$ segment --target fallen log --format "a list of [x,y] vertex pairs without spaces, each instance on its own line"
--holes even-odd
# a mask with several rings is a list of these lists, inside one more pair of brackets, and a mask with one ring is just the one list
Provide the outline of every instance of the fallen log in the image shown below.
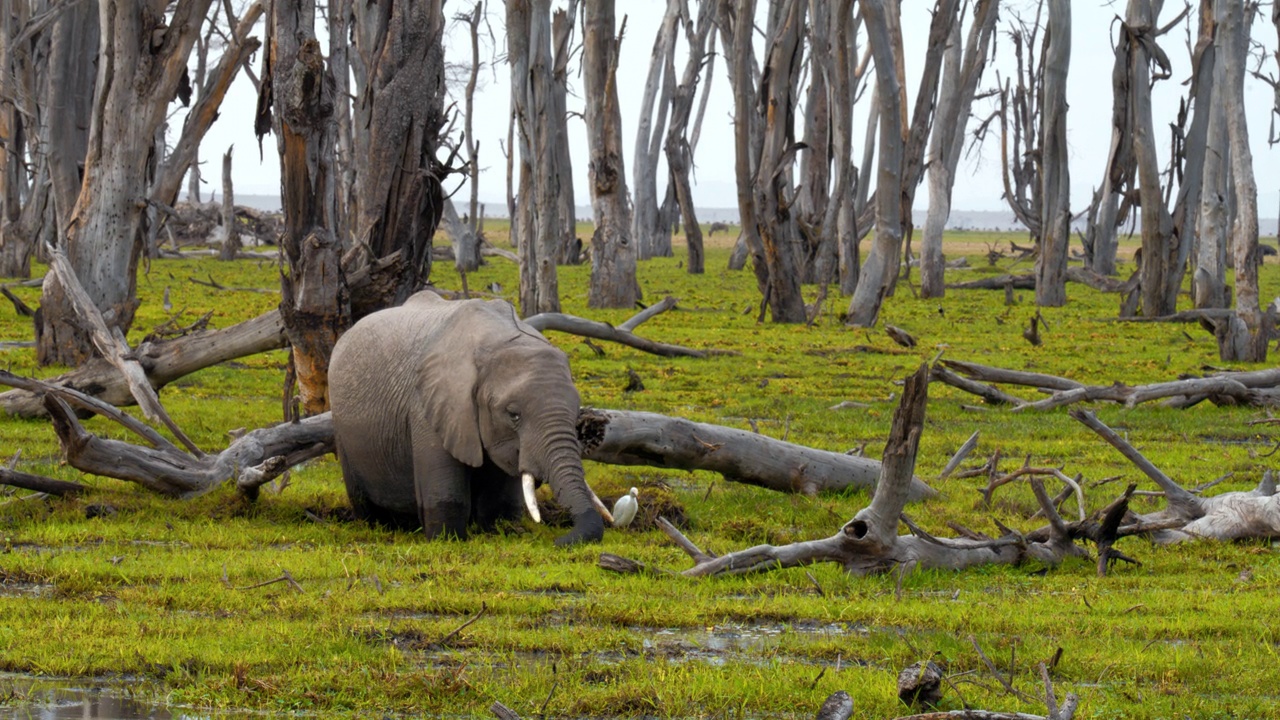
[[[1008,274],[984,278],[976,280],[946,284],[947,289],[970,289],[1003,290],[1010,288],[1018,290],[1035,290],[1035,276],[1033,272],[1023,274]],[[1067,270],[1066,277],[1068,281],[1083,284],[1101,292],[1114,293],[1124,293],[1128,286],[1128,282],[1100,274],[1088,268],[1072,267]]]
[[[1239,405],[1269,407],[1280,405],[1280,368],[1237,372],[1218,372],[1205,377],[1185,377],[1178,380],[1134,386],[1117,383],[1105,386],[1091,386],[1066,378],[1037,373],[1026,372],[952,360],[941,360],[932,375],[934,379],[983,398],[989,403],[1011,405],[1014,411],[1051,409],[1084,401],[1104,400],[1120,403],[1127,407],[1164,398],[1170,406],[1184,408],[1205,400],[1221,405]],[[1035,388],[1050,395],[1038,400],[1021,399],[982,382],[1008,384]]]
[[[259,316],[224,329],[200,331],[171,339],[146,339],[128,355],[140,365],[147,383],[155,391],[178,379],[210,366],[247,356],[286,347],[287,339],[278,310],[271,310]],[[676,300],[670,297],[643,310],[618,327],[569,315],[547,314],[533,316],[528,321],[540,330],[553,330],[611,341],[662,356],[706,357],[705,352],[649,340],[632,333],[638,325],[658,314],[676,306]],[[113,405],[124,406],[135,404],[135,394],[117,364],[101,358],[93,358],[75,369],[47,381],[52,384],[80,390]],[[0,410],[11,416],[29,418],[46,416],[45,408],[38,394],[21,388],[0,393]]]
[[1268,470],[1254,490],[1229,492],[1210,497],[1201,497],[1184,488],[1154,465],[1124,439],[1087,411],[1076,409],[1069,414],[1114,447],[1160,487],[1167,501],[1166,509],[1155,513],[1125,517],[1128,525],[1160,527],[1150,532],[1152,540],[1159,543],[1175,543],[1197,538],[1230,541],[1248,539],[1272,539],[1280,537],[1280,497],[1273,474]]
[[778,546],[762,545],[718,557],[702,551],[669,523],[660,520],[659,525],[692,559],[695,565],[681,574],[695,577],[726,574],[743,574],[827,562],[839,563],[848,573],[859,575],[882,573],[896,567],[961,569],[972,566],[996,563],[1016,564],[1029,557],[1051,564],[1058,564],[1064,557],[1085,552],[1073,544],[1062,521],[1037,480],[1032,483],[1051,523],[1046,539],[1030,542],[1011,530],[999,539],[939,539],[908,523],[913,534],[898,535],[898,525],[913,485],[915,460],[924,421],[929,371],[928,365],[923,366],[905,382],[899,407],[895,412],[878,479],[870,504],[829,538]]
[[[203,493],[231,479],[239,489],[249,494],[294,464],[333,451],[332,419],[328,412],[298,421],[255,430],[238,438],[222,452],[199,457],[181,450],[150,428],[103,401],[68,387],[47,384],[0,371],[0,384],[16,385],[41,395],[70,465],[82,471],[133,482],[165,495],[185,497]],[[812,494],[822,491],[874,487],[880,464],[872,460],[804,447],[740,430],[641,412],[583,409],[578,425],[585,459],[611,464],[658,466],[686,470],[704,469],[720,472],[728,479],[782,492]],[[146,441],[150,447],[95,436],[80,424],[70,406],[103,415],[119,423]],[[918,500],[935,496],[935,491],[913,477],[906,486],[907,499]]]
[[[133,350],[132,355],[141,366],[151,387],[157,391],[173,381],[207,367],[238,358],[284,347],[287,342],[278,310],[274,310],[225,329],[201,331],[173,339],[146,340]],[[68,372],[46,381],[51,384],[80,390],[113,405],[122,406],[134,404],[134,397],[124,377],[116,366],[104,359],[95,358]],[[44,405],[37,393],[22,388],[0,393],[0,409],[11,416],[31,418],[46,415]]]
[[[615,465],[638,465],[718,472],[727,480],[784,492],[808,495],[851,488],[874,489],[881,470],[881,463],[871,459],[800,446],[748,431],[691,421],[654,413],[584,408],[579,417],[578,429],[585,459]],[[915,477],[909,479],[908,500],[917,501],[934,497],[937,492]]]

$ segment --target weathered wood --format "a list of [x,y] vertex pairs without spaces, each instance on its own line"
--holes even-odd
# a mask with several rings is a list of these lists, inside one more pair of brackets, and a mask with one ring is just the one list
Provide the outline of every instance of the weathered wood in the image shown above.
[[[187,60],[212,0],[180,0],[169,10],[167,2],[128,0],[101,0],[97,4],[99,15],[99,85],[94,89],[93,116],[89,123],[89,148],[83,159],[81,190],[64,225],[66,236],[58,241],[93,305],[101,312],[110,315],[113,328],[128,330],[136,308],[136,270],[148,223],[147,191],[150,178],[149,162],[157,128],[166,120],[168,105],[186,72]],[[37,337],[37,359],[42,365],[55,364],[76,365],[93,353],[89,336],[77,323],[68,298],[56,281],[46,284],[42,298],[42,327]],[[83,46],[64,50],[82,56]]]
[[642,97],[635,139],[632,169],[632,190],[634,195],[631,238],[636,244],[638,259],[647,259],[657,253],[661,235],[657,193],[657,169],[670,99],[672,79],[667,72],[667,58],[674,55],[675,38],[681,0],[668,0],[653,46],[648,73]]
[[[889,189],[903,187],[904,139],[905,129],[902,80],[895,71],[901,49],[894,45],[889,26],[890,20],[885,3],[875,0],[860,0],[876,70],[876,97],[880,107],[879,154],[876,187],[887,191],[876,193],[875,214],[875,235],[871,250],[861,268],[859,278],[848,308],[847,325],[873,327],[896,272],[904,230],[902,226],[902,194]],[[869,174],[869,168],[864,168],[864,174]]]
[[[287,340],[279,312],[274,310],[226,329],[202,331],[169,340],[157,339],[145,340],[136,347],[132,353],[145,372],[147,381],[156,390],[177,379],[212,365],[245,356],[285,347]],[[119,406],[133,404],[135,400],[125,379],[116,366],[103,358],[95,358],[67,373],[48,380],[50,384],[79,389],[110,404]],[[43,404],[37,393],[24,390],[12,390],[0,394],[0,408],[10,415],[20,417],[36,417],[45,415]]]
[[1065,283],[1071,233],[1069,150],[1067,143],[1067,78],[1071,52],[1071,0],[1049,0],[1045,50],[1043,56],[1042,117],[1039,165],[1042,169],[1040,176],[1042,205],[1040,209],[1041,238],[1036,265],[1036,303],[1041,306],[1060,306],[1066,303]]
[[932,133],[931,159],[927,164],[929,196],[929,208],[921,243],[921,295],[926,298],[943,296],[945,260],[942,250],[942,234],[951,209],[951,195],[969,117],[978,82],[986,65],[998,14],[999,0],[983,0],[975,4],[967,40],[961,50],[960,22],[954,22],[944,60],[945,80],[941,83],[937,114]]
[[798,102],[797,71],[802,54],[799,50],[804,28],[807,3],[800,0],[782,0],[776,29],[768,41],[768,48],[757,94],[763,115],[764,140],[753,186],[755,221],[762,244],[768,280],[765,296],[772,321],[780,323],[803,323],[807,318],[800,288],[801,280],[799,228],[788,208],[787,196],[790,192],[789,172],[795,147],[794,116]]
[[615,36],[614,0],[595,0],[586,4],[584,10],[583,79],[586,96],[585,113],[589,154],[588,174],[595,227],[591,241],[591,275],[588,306],[594,308],[630,308],[639,299],[640,291],[636,276],[636,248],[631,236],[632,222],[622,149],[622,129],[617,86],[617,67],[620,41]]
[[[583,442],[584,458],[609,464],[697,469],[720,473],[729,481],[745,483],[778,491],[810,495],[847,488],[871,488],[876,485],[881,463],[869,459],[799,446],[748,431],[686,420],[653,413],[598,409],[583,410],[579,423],[579,433]],[[908,478],[906,491],[913,501],[934,496],[934,491],[918,479]]]
[[688,45],[688,53],[683,73],[671,96],[671,110],[664,146],[671,182],[674,186],[686,237],[688,255],[686,269],[689,274],[700,274],[704,272],[704,255],[702,234],[695,209],[690,177],[693,161],[693,146],[688,137],[695,98],[701,77],[708,37],[713,27],[714,2],[699,2],[696,26],[689,16],[687,7],[683,8],[685,34]]
[[[1188,407],[1194,403],[1183,402],[1186,398],[1209,399],[1216,403],[1274,407],[1279,399],[1273,389],[1280,387],[1280,370],[1217,373],[1206,377],[1130,386],[1118,382],[1104,386],[1088,386],[1069,379],[1036,373],[1030,373],[950,360],[942,360],[943,369],[953,369],[973,379],[966,383],[935,369],[935,379],[995,402],[1011,403],[1015,411],[1051,409],[1083,401],[1104,400],[1122,403],[1127,407],[1166,398],[1177,402],[1179,407]],[[994,388],[973,381],[995,382],[1018,385],[1053,391],[1048,397],[1034,401],[1009,396]]]
[[231,172],[232,168],[232,148],[229,147],[222,160],[222,189],[223,193],[221,202],[223,233],[222,244],[218,256],[220,260],[227,261],[234,260],[242,247],[238,222],[235,215],[234,200],[234,189]]
[[1073,409],[1071,416],[1092,430],[1118,450],[1161,488],[1167,500],[1167,508],[1156,513],[1135,516],[1132,525],[1162,525],[1167,528],[1150,533],[1156,542],[1169,543],[1198,538],[1229,541],[1233,540],[1280,537],[1280,500],[1275,481],[1270,471],[1266,472],[1255,490],[1247,492],[1229,492],[1211,497],[1200,497],[1186,490],[1159,469],[1126,441],[1087,411]]
[[88,491],[88,487],[80,483],[64,481],[17,471],[0,465],[0,485],[18,488],[57,496],[78,495]]

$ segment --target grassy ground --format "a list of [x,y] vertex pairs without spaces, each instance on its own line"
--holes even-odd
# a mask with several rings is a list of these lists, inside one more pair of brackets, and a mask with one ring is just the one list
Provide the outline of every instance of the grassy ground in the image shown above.
[[[94,492],[78,499],[30,499],[19,493],[0,503],[0,671],[123,678],[164,702],[202,707],[311,712],[322,716],[479,715],[496,699],[525,715],[616,717],[807,717],[838,688],[852,693],[861,718],[907,714],[894,695],[898,669],[932,654],[953,678],[943,706],[1043,712],[1043,706],[1005,693],[974,652],[972,637],[1022,692],[1039,695],[1036,664],[1063,649],[1053,680],[1082,697],[1081,717],[1259,717],[1280,715],[1275,679],[1279,561],[1271,542],[1155,547],[1140,539],[1124,540],[1120,549],[1144,562],[1098,579],[1092,564],[1078,559],[1056,569],[1023,566],[850,579],[832,565],[723,580],[618,577],[595,567],[602,549],[679,571],[687,559],[656,530],[608,531],[601,546],[554,550],[555,529],[528,525],[464,542],[437,542],[348,521],[338,465],[328,458],[295,470],[288,486],[250,506],[226,488],[187,502],[165,500],[117,480],[88,478]],[[905,286],[886,303],[881,320],[910,330],[921,342],[910,352],[893,345],[881,330],[846,330],[837,317],[844,301],[834,300],[814,328],[759,325],[753,276],[724,270],[728,250],[712,247],[704,276],[688,276],[679,257],[643,262],[640,281],[649,302],[674,293],[681,308],[653,319],[640,332],[663,341],[738,352],[701,360],[657,358],[612,345],[599,357],[575,337],[552,337],[569,355],[585,405],[655,411],[744,428],[826,449],[881,452],[901,379],[945,347],[946,357],[1059,374],[1094,383],[1156,381],[1218,364],[1213,338],[1195,326],[1114,323],[1118,299],[1072,284],[1067,306],[1042,311],[1049,326],[1039,348],[1020,337],[1035,308],[1030,291],[1006,308],[1002,292],[951,291],[943,302],[918,300]],[[637,484],[643,504],[668,493],[683,505],[692,540],[714,551],[827,536],[867,502],[865,495],[790,497],[728,483],[708,474],[588,465],[588,480],[608,499]],[[1088,482],[1120,474],[1124,480],[1089,491],[1090,506],[1106,504],[1127,481],[1151,484],[1062,410],[1038,415],[969,409],[976,399],[935,384],[918,467],[920,476],[935,479],[954,450],[975,430],[982,432],[976,457],[994,453],[1083,473]],[[1097,413],[1188,487],[1234,471],[1234,477],[1211,492],[1249,488],[1270,465],[1271,430],[1245,424],[1261,411],[1204,406],[1178,412],[1149,404],[1128,411],[1104,404]],[[168,387],[161,397],[177,420],[203,448],[221,448],[231,428],[261,426],[279,419],[283,353],[273,353],[205,370]],[[218,291],[189,281],[212,276],[224,286],[275,288],[271,262],[157,261],[138,282],[143,304],[131,342],[167,317],[159,304],[165,288],[186,322],[210,310],[217,328],[272,307],[272,294]],[[951,521],[990,531],[993,519],[1028,530],[1035,498],[1025,485],[1002,488],[993,509],[977,508],[977,479],[936,481],[943,499],[908,509],[916,523],[944,536]],[[46,422],[0,419],[0,453],[22,452],[19,469],[72,479]],[[968,254],[974,269],[949,271],[952,282],[995,274],[984,258],[988,245],[1020,237],[963,233],[948,237],[948,255]],[[618,323],[631,313],[586,309],[587,267],[560,270],[564,311]],[[469,279],[472,289],[499,282],[510,299],[517,285],[515,267],[500,258]],[[17,372],[38,374],[30,349],[0,351],[0,362]],[[30,327],[0,306],[0,340],[30,338]],[[1272,264],[1263,271],[1263,298],[1280,295],[1280,274]],[[432,277],[443,288],[461,287],[450,267],[437,267]],[[641,375],[646,390],[626,394],[629,369]],[[439,642],[483,608],[484,615],[443,645]],[[864,409],[829,410],[844,399],[866,404]],[[288,572],[300,589],[283,582],[253,587]],[[29,304],[38,301],[38,289],[16,289]],[[92,430],[119,436],[107,423],[90,421]]]

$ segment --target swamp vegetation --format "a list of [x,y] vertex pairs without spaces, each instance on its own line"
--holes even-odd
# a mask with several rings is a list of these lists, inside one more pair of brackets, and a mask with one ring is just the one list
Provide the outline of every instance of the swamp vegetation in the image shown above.
[[[495,699],[527,717],[808,717],[836,689],[850,692],[859,718],[910,715],[895,695],[898,670],[930,657],[947,672],[942,710],[968,707],[1044,713],[1038,663],[1049,661],[1056,692],[1080,695],[1079,717],[1266,717],[1280,714],[1275,676],[1280,558],[1270,541],[1156,546],[1140,538],[1125,538],[1118,548],[1142,565],[1118,565],[1100,579],[1093,562],[1075,558],[1054,569],[1031,564],[851,577],[832,564],[737,577],[620,576],[596,566],[602,550],[679,572],[689,561],[653,524],[658,504],[700,547],[717,552],[828,536],[867,503],[867,495],[784,496],[708,474],[587,464],[587,480],[608,503],[634,486],[640,488],[641,516],[629,530],[607,529],[603,544],[555,549],[556,530],[527,523],[463,542],[433,541],[351,520],[337,462],[331,456],[299,466],[250,504],[228,486],[188,501],[171,500],[117,480],[84,477],[60,463],[61,450],[47,421],[2,418],[0,452],[28,472],[87,482],[92,491],[77,497],[41,498],[19,491],[0,500],[0,672],[119,678],[172,705],[340,716],[484,716]],[[705,359],[655,357],[624,347],[547,333],[567,353],[585,406],[652,411],[759,432],[814,447],[880,456],[903,378],[936,356],[1064,376],[1090,384],[1155,382],[1219,365],[1216,339],[1195,324],[1114,323],[1120,298],[1072,283],[1062,308],[1043,308],[1040,346],[1022,336],[1036,310],[1032,293],[951,289],[945,301],[920,299],[901,281],[874,329],[848,329],[832,300],[813,326],[757,323],[760,297],[750,272],[727,272],[728,247],[708,247],[705,276],[689,276],[678,257],[647,260],[638,273],[646,303],[674,294],[680,305],[643,325],[645,337],[716,352]],[[982,507],[985,477],[937,479],[953,453],[977,430],[979,445],[962,468],[979,466],[998,450],[1008,471],[1024,461],[1082,475],[1089,510],[1106,506],[1130,481],[1149,491],[1152,483],[1062,409],[1038,413],[983,406],[971,395],[934,382],[916,470],[942,497],[906,510],[915,524],[944,537],[951,522],[996,534],[992,520],[1023,531],[1040,527],[1035,496],[1025,482],[1005,485]],[[1196,406],[1182,411],[1150,403],[1128,409],[1109,403],[1089,407],[1186,488],[1232,475],[1206,493],[1251,489],[1270,466],[1278,432],[1259,408]],[[271,261],[206,259],[155,259],[138,278],[140,303],[130,343],[173,317],[183,326],[209,312],[212,327],[226,327],[277,305],[278,269]],[[165,387],[160,397],[177,423],[206,451],[225,447],[231,430],[264,426],[280,420],[284,350],[208,368]],[[1011,258],[988,267],[987,250],[1019,236],[951,233],[947,257],[967,256],[971,268],[947,271],[948,283],[1006,273]],[[619,324],[633,311],[587,309],[588,265],[559,269],[563,312]],[[516,265],[494,257],[467,284],[513,300],[518,286]],[[19,375],[49,376],[60,368],[37,369],[33,348],[0,349],[0,365]],[[0,306],[0,341],[31,340],[31,322]],[[1280,269],[1263,264],[1261,297],[1280,295]],[[463,287],[448,263],[438,263],[432,278],[440,289]],[[885,323],[905,329],[919,342],[908,350],[885,335]],[[89,430],[123,438],[119,426],[90,418]],[[13,286],[10,291],[34,307],[40,288]],[[1163,498],[1135,497],[1133,510],[1151,512]],[[3,703],[24,703],[0,681]],[[999,669],[994,677],[977,648]]]

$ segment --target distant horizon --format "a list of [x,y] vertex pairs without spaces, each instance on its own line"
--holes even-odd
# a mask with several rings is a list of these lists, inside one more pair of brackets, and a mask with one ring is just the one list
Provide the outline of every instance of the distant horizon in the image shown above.
[[[1014,217],[1011,211],[969,210],[953,210],[947,225],[948,230],[1016,232],[1025,229]],[[248,193],[235,193],[236,204],[264,211],[277,212],[281,210],[280,196],[276,194]],[[738,208],[699,208],[695,209],[701,223],[722,222],[735,225],[739,218]],[[481,204],[485,207],[485,218],[507,219],[506,200],[494,202],[481,200]],[[1276,237],[1278,219],[1259,217],[1259,233],[1261,237]],[[588,204],[576,206],[579,221],[592,221],[592,211]],[[927,209],[916,209],[912,215],[917,229],[923,227]],[[1084,230],[1084,220],[1073,222],[1073,231],[1078,232]],[[465,215],[464,204],[454,201],[461,215]],[[1132,233],[1138,232],[1139,226],[1134,222]],[[181,199],[187,199],[184,192]],[[209,198],[217,198],[215,193]]]

